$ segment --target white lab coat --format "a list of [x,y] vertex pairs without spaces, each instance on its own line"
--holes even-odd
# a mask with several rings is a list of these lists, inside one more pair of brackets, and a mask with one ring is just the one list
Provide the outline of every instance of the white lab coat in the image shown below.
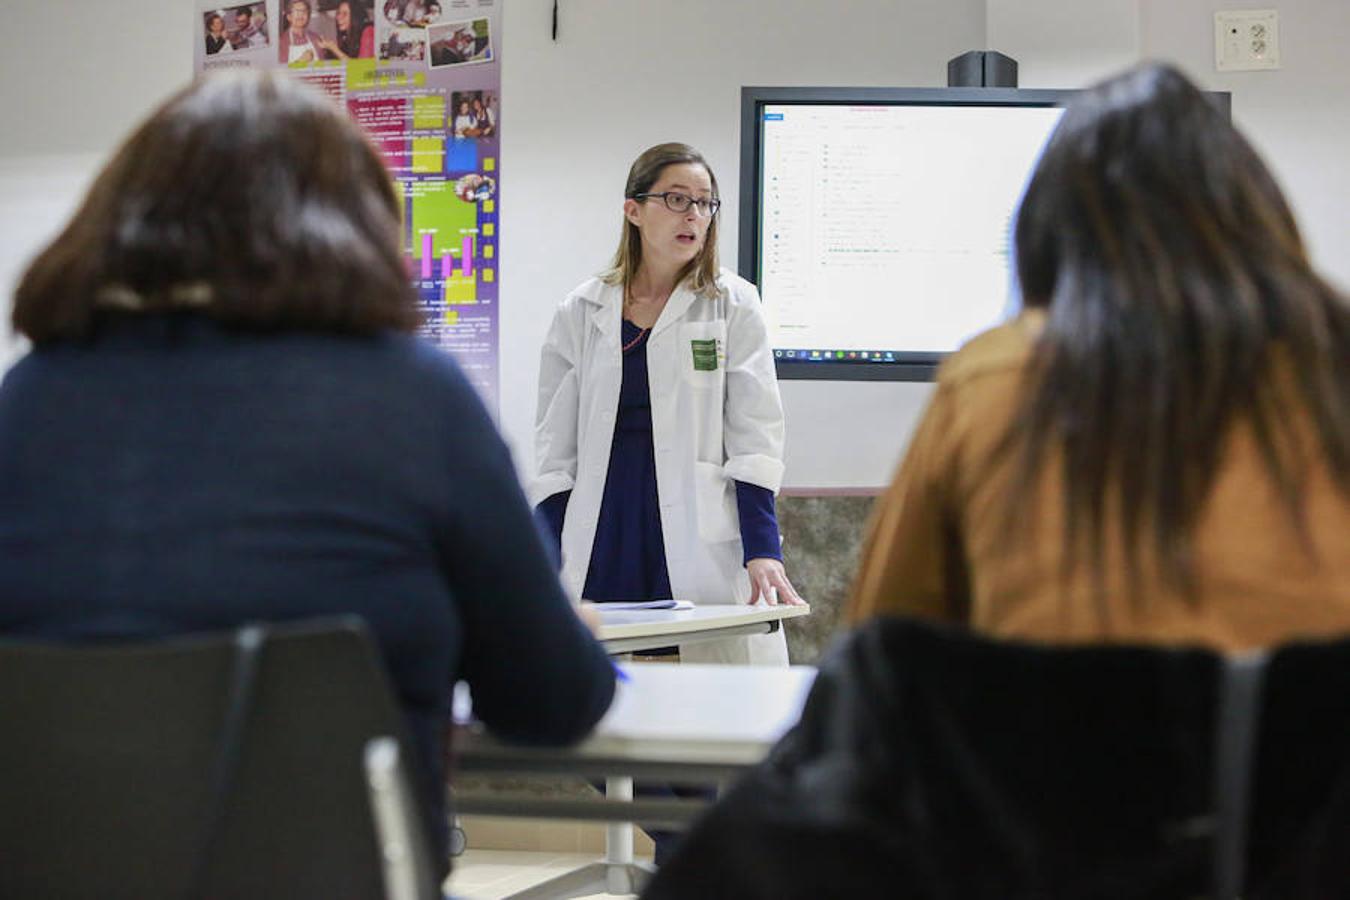
[[[748,282],[723,268],[715,297],[696,296],[683,284],[672,294],[646,341],[658,494],[667,565],[674,598],[701,604],[747,603],[751,594],[739,532],[734,480],[745,481],[777,492],[782,484],[784,421],[772,355],[756,289]],[[563,581],[573,596],[580,596],[587,572],[607,474],[622,377],[621,340],[622,288],[592,278],[573,291],[557,309],[542,352],[535,434],[538,475],[528,488],[532,505],[562,491],[572,490],[562,532]],[[787,664],[786,646],[781,633],[690,644],[680,652],[684,661]]]

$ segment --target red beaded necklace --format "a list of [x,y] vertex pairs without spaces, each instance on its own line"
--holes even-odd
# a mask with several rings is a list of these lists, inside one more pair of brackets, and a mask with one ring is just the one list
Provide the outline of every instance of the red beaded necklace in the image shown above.
[[[646,327],[639,327],[639,333],[629,342],[622,345],[621,353],[626,354],[637,346],[643,339],[651,329],[651,325]],[[623,306],[624,312],[633,305],[633,298],[631,294],[625,291]]]
[[644,327],[639,329],[638,333],[629,343],[622,345],[621,353],[626,354],[640,343],[650,329]]

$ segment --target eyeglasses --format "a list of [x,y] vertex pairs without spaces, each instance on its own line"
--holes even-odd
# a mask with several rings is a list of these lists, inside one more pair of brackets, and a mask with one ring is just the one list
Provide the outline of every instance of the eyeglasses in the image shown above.
[[673,212],[680,213],[686,212],[692,205],[696,207],[699,215],[705,218],[709,218],[716,214],[721,205],[721,201],[716,199],[699,199],[680,192],[668,191],[657,193],[642,193],[634,194],[632,199],[643,200],[654,198],[662,199],[666,207]]

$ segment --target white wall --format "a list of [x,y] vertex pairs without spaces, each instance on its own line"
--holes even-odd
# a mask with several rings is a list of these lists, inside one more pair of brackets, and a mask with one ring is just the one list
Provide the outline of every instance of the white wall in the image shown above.
[[29,2],[3,2],[6,25],[0,32],[0,109],[6,116],[0,143],[0,156],[107,151],[169,91],[186,83],[191,74],[194,11],[190,3],[171,0],[118,0],[113,5],[95,0],[44,0]]
[[[561,3],[560,40],[548,37],[552,0],[503,0],[503,210],[509,225],[502,234],[502,424],[521,464],[527,465],[538,347],[553,307],[565,291],[604,264],[618,236],[619,198],[627,166],[641,148],[675,138],[700,146],[717,170],[726,202],[721,248],[725,265],[735,268],[739,87],[746,84],[941,85],[947,59],[967,49],[994,47],[1019,59],[1023,85],[1078,87],[1140,56],[1174,59],[1207,87],[1233,91],[1235,116],[1283,179],[1318,264],[1343,285],[1350,285],[1350,230],[1343,225],[1350,202],[1350,107],[1340,48],[1350,44],[1350,1],[1332,0],[841,0],[827,5],[805,0],[579,0]],[[107,10],[94,0],[46,0],[18,6],[0,31],[0,114],[9,125],[0,135],[0,290],[7,296],[23,262],[65,218],[97,163],[147,110],[191,76],[192,5],[173,0],[121,0],[115,37],[88,41],[54,65],[48,45],[32,36],[64,33],[70,22],[95,20]],[[871,487],[885,483],[929,391],[923,385],[789,382],[782,385],[789,418],[788,484],[797,487]],[[1219,75],[1213,71],[1212,13],[1221,6],[1276,5],[1281,14],[1284,69],[1272,72]],[[0,367],[9,357],[0,325]]]
[[[86,189],[100,161],[99,155],[86,153],[12,157],[0,157],[0,296],[11,298],[16,283],[31,256],[45,246],[69,218],[74,202]],[[2,306],[6,314],[0,317],[0,371],[5,370],[23,351],[25,343],[11,336],[8,320],[8,298]]]
[[[1272,167],[1294,209],[1316,266],[1344,290],[1350,290],[1350,137],[1350,78],[1346,73],[1350,35],[1350,0],[1140,0],[1140,47],[1142,56],[1175,62],[1207,89],[1232,91],[1234,119]],[[1281,70],[1219,74],[1214,67],[1213,13],[1216,9],[1275,8],[1280,14]]]
[[[7,367],[23,348],[10,334],[8,311],[14,285],[30,258],[63,226],[97,168],[125,134],[171,91],[185,84],[191,75],[193,14],[190,4],[168,0],[118,0],[115,9],[97,0],[45,0],[5,5],[6,27],[0,29],[0,162],[0,334],[0,371]],[[90,23],[103,23],[106,27],[91,29]]]
[[999,51],[1019,61],[1019,86],[1030,88],[1055,88],[1078,87],[1094,82],[1134,63],[1138,58],[1138,0],[987,0],[987,48]]

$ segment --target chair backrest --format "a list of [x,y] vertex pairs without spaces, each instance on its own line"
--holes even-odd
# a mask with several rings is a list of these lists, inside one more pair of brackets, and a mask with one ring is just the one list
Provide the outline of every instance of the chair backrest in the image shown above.
[[[799,897],[885,893],[916,898],[1188,898],[1212,896],[1216,884],[1248,875],[1246,897],[1336,896],[1344,892],[1278,893],[1293,883],[1289,871],[1307,872],[1307,860],[1288,861],[1290,838],[1304,833],[1310,796],[1337,784],[1344,795],[1350,702],[1350,642],[1309,657],[1305,648],[1284,650],[1268,661],[1235,661],[1201,650],[1106,646],[1058,648],[984,640],[966,631],[886,618],[851,634],[823,663],[799,725],[689,833],[679,852],[651,883],[644,897]],[[1320,729],[1340,731],[1332,756],[1315,749],[1319,766],[1294,778],[1302,793],[1295,801],[1286,794],[1290,781],[1274,753],[1292,727],[1307,741]],[[1331,705],[1302,698],[1302,710],[1320,704],[1333,716],[1314,723],[1260,710],[1278,707],[1312,668],[1341,695]],[[1218,816],[1243,806],[1242,797],[1218,796],[1215,785],[1252,784],[1251,818],[1226,829]],[[1256,724],[1251,741],[1256,761],[1232,750],[1243,720]],[[1264,690],[1240,690],[1254,665],[1265,674]],[[1270,884],[1278,861],[1286,863],[1280,889],[1249,887]],[[1227,847],[1245,866],[1219,871]],[[1261,816],[1277,816],[1286,834],[1261,824]],[[1344,841],[1344,828],[1328,823],[1325,830]]]
[[382,735],[404,741],[404,725],[372,643],[358,619],[331,619],[131,645],[41,645],[5,641],[0,648],[0,897],[370,898],[384,896],[383,873],[362,760],[367,742]]
[[1257,733],[1248,838],[1246,899],[1251,900],[1350,897],[1350,641],[1296,643],[1274,652],[1265,668]]
[[419,824],[422,819],[398,742],[393,737],[383,736],[367,742],[364,758],[367,783],[383,867],[386,900],[426,900],[431,897],[439,898],[430,875],[436,868],[428,855],[427,843],[419,833]]

